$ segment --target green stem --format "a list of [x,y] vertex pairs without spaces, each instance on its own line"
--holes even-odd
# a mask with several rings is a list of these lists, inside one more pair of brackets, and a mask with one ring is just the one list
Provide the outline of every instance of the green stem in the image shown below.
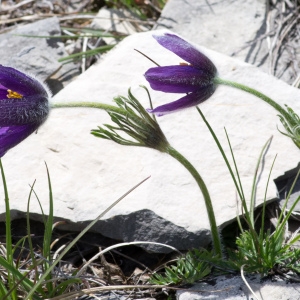
[[116,106],[106,104],[102,103],[92,102],[68,102],[66,103],[51,103],[51,108],[65,108],[80,107],[84,107],[95,108],[118,113],[124,113],[124,111],[123,109]]
[[270,105],[275,109],[287,120],[292,124],[296,123],[291,119],[291,118],[287,111],[281,106],[273,100],[267,96],[260,92],[254,89],[239,83],[227,80],[217,77],[213,80],[215,84],[221,84],[233,87],[242,90],[251,94],[261,99]]
[[215,218],[215,216],[210,196],[207,188],[201,176],[190,162],[176,150],[172,147],[168,145],[167,153],[170,155],[183,165],[190,173],[196,181],[203,195],[205,203],[210,224],[211,231],[212,235],[212,239],[215,253],[217,256],[222,257],[222,247],[218,229]]
[[[0,159],[0,166],[2,181],[3,183],[5,207],[5,214],[6,218],[5,222],[6,230],[6,259],[9,264],[14,268],[13,255],[12,238],[11,233],[12,235],[11,228],[11,217],[9,199],[8,191],[6,181],[4,170],[1,158]],[[16,299],[17,298],[16,294],[16,290],[13,289],[14,285],[14,277],[12,273],[7,269],[8,284],[9,288],[13,290],[12,295],[12,299]]]
[[[162,152],[166,152],[176,159],[178,161],[189,171],[196,181],[203,195],[206,207],[211,229],[213,243],[215,254],[222,258],[222,248],[218,228],[216,222],[213,208],[209,193],[205,184],[199,173],[197,171],[187,159],[186,159],[178,152],[173,148],[171,146],[167,145],[165,150]],[[101,109],[121,114],[124,114],[125,110],[121,108],[101,103],[91,102],[71,102],[67,103],[52,103],[52,108],[78,107],[88,107]]]

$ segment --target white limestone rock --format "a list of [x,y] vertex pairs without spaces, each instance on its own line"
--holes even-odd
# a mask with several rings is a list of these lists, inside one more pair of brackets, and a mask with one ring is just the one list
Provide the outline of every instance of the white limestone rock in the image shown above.
[[[150,175],[150,179],[128,196],[105,216],[105,220],[93,229],[115,239],[165,241],[181,250],[193,247],[207,246],[209,226],[203,199],[198,187],[189,173],[176,161],[167,155],[151,149],[120,146],[110,141],[98,139],[88,133],[101,124],[111,122],[106,112],[95,109],[80,108],[52,109],[48,121],[36,133],[5,155],[3,159],[10,196],[10,203],[14,217],[20,217],[26,210],[29,185],[36,179],[35,189],[47,214],[48,208],[48,191],[45,165],[46,161],[50,171],[54,197],[55,217],[70,220],[69,226],[61,227],[66,229],[75,228],[79,230],[90,220],[94,219],[115,200],[138,182]],[[277,126],[281,126],[275,110],[264,102],[247,93],[221,85],[209,100],[199,106],[215,131],[227,154],[230,155],[224,131],[225,126],[229,135],[247,199],[250,198],[253,176],[258,156],[265,142],[273,135],[273,140],[264,160],[264,167],[258,184],[257,204],[261,203],[264,197],[267,180],[273,160],[277,154],[267,195],[268,200],[276,198],[277,191],[273,180],[299,164],[299,151],[292,141],[278,132]],[[125,39],[98,64],[93,66],[54,97],[53,102],[84,101],[94,101],[112,104],[112,98],[120,94],[126,96],[128,87],[145,107],[149,107],[147,96],[138,84],[148,85],[142,74],[154,65],[135,51],[135,47],[162,65],[178,64],[182,60],[162,47],[152,38],[152,34],[162,34],[162,31],[135,34]],[[177,113],[157,118],[170,143],[188,159],[199,171],[207,185],[212,199],[218,225],[223,226],[236,217],[236,191],[226,166],[209,132],[194,107]],[[286,103],[300,113],[300,91],[250,65],[211,50],[199,47],[217,66],[220,77],[236,81],[258,89],[282,105]],[[154,106],[178,99],[179,95],[151,91]],[[30,211],[34,219],[41,219],[41,213],[36,200],[32,199]],[[146,215],[148,221],[139,226],[134,221],[135,214],[139,218]],[[4,219],[5,208],[3,200],[0,204],[0,219]],[[149,249],[163,252],[168,250],[156,247]],[[126,219],[132,220],[124,226]]]

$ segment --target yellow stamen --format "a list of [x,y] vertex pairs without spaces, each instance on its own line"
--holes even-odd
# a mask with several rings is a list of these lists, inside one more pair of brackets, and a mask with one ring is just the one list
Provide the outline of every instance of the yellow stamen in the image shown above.
[[190,66],[190,64],[185,62],[180,62],[179,65],[186,66]]
[[9,89],[8,88],[7,93],[8,91],[7,98],[19,98],[19,99],[23,98],[23,95]]

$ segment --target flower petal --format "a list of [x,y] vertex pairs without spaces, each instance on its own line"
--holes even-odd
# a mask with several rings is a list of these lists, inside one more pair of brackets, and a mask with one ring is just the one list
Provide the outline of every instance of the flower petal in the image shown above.
[[157,41],[161,45],[167,49],[171,51],[180,57],[194,66],[203,70],[209,74],[213,77],[218,73],[216,68],[209,58],[208,58],[202,53],[188,42],[173,34],[166,33],[162,36],[153,36]]
[[[34,78],[23,73],[13,68],[0,65],[0,84],[6,88],[25,96],[29,96],[37,94],[45,95],[45,96],[49,97],[48,92],[44,85]],[[2,96],[0,99],[4,99]]]
[[177,93],[186,93],[196,91],[202,88],[212,84],[213,79],[204,72],[191,66],[179,65],[177,66],[170,66],[150,68],[144,75],[146,79],[150,84],[152,89],[164,92]]
[[7,97],[8,91],[7,91],[8,89],[2,85],[0,83],[0,99],[6,99]]
[[166,114],[170,113],[183,109],[198,105],[208,99],[214,92],[216,88],[216,86],[212,84],[210,85],[199,89],[195,92],[193,92],[173,102],[168,103],[164,105],[159,106],[151,110],[152,109],[147,109],[148,112],[154,114],[158,116],[162,116]]
[[17,145],[35,131],[35,130],[39,127],[34,124],[30,124],[26,125],[18,126],[0,127],[0,157],[1,157],[10,149]]
[[15,125],[36,124],[41,125],[46,119],[48,115],[49,111],[49,105],[48,98],[44,95],[36,94],[38,95],[24,97],[19,99],[12,98],[8,98],[0,100],[0,127],[7,126]]

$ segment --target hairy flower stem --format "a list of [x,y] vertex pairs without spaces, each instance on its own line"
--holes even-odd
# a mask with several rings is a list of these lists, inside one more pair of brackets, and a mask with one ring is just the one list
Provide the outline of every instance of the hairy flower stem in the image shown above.
[[95,108],[118,113],[123,113],[124,111],[124,110],[118,107],[111,105],[102,103],[94,102],[69,102],[65,103],[51,103],[51,108],[67,108],[78,107]]
[[222,247],[218,229],[216,222],[215,216],[211,199],[207,188],[205,183],[202,178],[198,172],[190,162],[176,150],[173,147],[169,146],[166,152],[170,155],[183,165],[190,173],[196,181],[201,191],[204,198],[205,203],[210,224],[211,231],[214,251],[217,256],[222,257]]
[[251,94],[261,99],[270,105],[275,109],[287,120],[292,124],[296,125],[287,111],[277,103],[273,100],[262,93],[254,89],[239,83],[227,80],[217,77],[213,80],[215,84],[221,84],[233,87],[242,90]]
[[[215,216],[210,196],[207,188],[201,176],[189,161],[177,151],[172,147],[171,147],[167,141],[162,142],[163,147],[157,148],[149,146],[148,147],[161,151],[170,155],[183,165],[190,173],[196,181],[201,191],[204,198],[205,203],[210,224],[211,231],[214,250],[215,254],[219,257],[222,257],[222,247],[218,229],[215,218]],[[102,109],[108,112],[113,112],[122,115],[128,114],[128,112],[121,108],[101,103],[89,102],[70,102],[68,103],[56,103],[52,104],[52,108],[80,107],[88,107]],[[131,113],[129,118],[136,119],[137,124],[139,124],[139,117],[136,115]],[[158,140],[162,138],[160,137]]]

